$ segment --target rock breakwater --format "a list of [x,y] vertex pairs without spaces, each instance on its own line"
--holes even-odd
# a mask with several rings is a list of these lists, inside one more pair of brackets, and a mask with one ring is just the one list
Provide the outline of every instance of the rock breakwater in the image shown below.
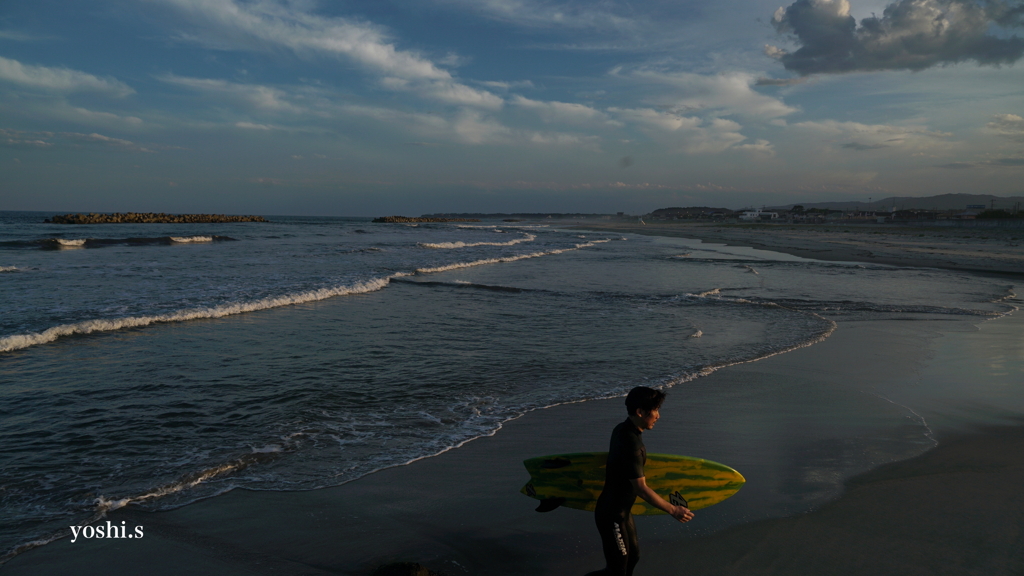
[[56,215],[43,221],[47,223],[66,224],[94,224],[127,223],[133,224],[144,223],[220,223],[243,222],[269,222],[261,216],[246,216],[211,214],[177,214],[155,213],[139,213],[130,212],[126,213],[101,214],[97,213]]
[[450,222],[479,222],[479,219],[461,218],[446,218],[424,217],[387,216],[373,219],[372,223],[427,223]]

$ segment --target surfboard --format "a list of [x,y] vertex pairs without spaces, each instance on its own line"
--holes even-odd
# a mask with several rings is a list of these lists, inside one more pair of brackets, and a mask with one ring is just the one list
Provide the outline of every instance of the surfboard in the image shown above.
[[[593,452],[544,456],[525,460],[524,464],[531,477],[530,481],[521,489],[521,493],[541,501],[538,511],[545,512],[561,506],[593,512],[604,485],[607,452]],[[692,510],[699,510],[721,502],[733,495],[744,485],[745,479],[739,472],[725,465],[703,459],[664,454],[648,454],[644,471],[647,485],[672,504],[685,506]],[[639,498],[630,511],[634,515],[665,514]]]

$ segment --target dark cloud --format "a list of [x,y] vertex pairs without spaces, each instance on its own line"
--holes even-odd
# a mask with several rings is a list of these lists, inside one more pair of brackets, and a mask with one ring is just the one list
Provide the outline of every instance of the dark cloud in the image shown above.
[[759,78],[755,81],[755,85],[760,86],[786,86],[798,84],[804,82],[805,78],[784,78],[780,79],[770,78]]
[[1009,167],[1020,167],[1024,166],[1024,158],[1014,158],[1002,158],[990,161],[985,163],[987,165]]
[[973,168],[979,166],[1002,167],[1009,167],[1011,168],[1024,167],[1024,158],[1020,157],[1006,157],[997,159],[975,162],[954,162],[936,166],[943,168],[956,169]]
[[852,142],[842,145],[843,148],[853,149],[859,151],[876,150],[874,149],[888,148],[889,146],[882,144],[873,144],[871,145]]
[[850,14],[848,0],[799,0],[777,11],[772,22],[779,33],[790,35],[801,47],[791,53],[773,46],[766,46],[766,54],[781,60],[786,69],[802,75],[900,69],[921,70],[934,66],[972,60],[982,65],[1012,64],[1024,55],[1024,39],[993,29],[997,26],[1010,28],[1024,25],[1024,4],[1019,0],[900,0],[888,6],[881,15],[863,19],[859,26]]

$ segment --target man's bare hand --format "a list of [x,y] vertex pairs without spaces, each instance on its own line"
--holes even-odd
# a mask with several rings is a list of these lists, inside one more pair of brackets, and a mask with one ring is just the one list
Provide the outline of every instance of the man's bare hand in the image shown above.
[[675,506],[673,511],[670,513],[672,517],[681,522],[685,523],[691,520],[694,516],[693,512],[687,508],[683,506]]

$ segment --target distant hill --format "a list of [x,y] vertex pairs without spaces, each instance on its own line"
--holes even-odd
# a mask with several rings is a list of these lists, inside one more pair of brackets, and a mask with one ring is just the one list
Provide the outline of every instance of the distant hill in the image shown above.
[[898,210],[907,209],[942,210],[965,210],[970,205],[982,205],[986,208],[1002,209],[1012,211],[1020,203],[1020,208],[1024,210],[1024,196],[1005,197],[990,195],[968,194],[945,194],[929,197],[891,197],[868,202],[851,201],[839,202],[795,203],[770,207],[777,209],[790,209],[796,205],[800,205],[807,209],[817,208],[839,210],[888,210],[894,207]]

